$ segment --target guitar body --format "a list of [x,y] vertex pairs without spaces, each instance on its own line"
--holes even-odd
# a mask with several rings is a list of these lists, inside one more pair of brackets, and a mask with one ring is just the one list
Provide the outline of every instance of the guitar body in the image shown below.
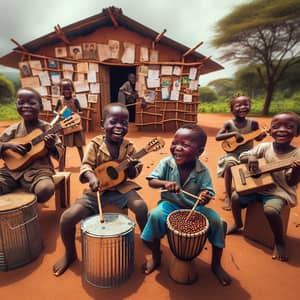
[[12,139],[8,142],[15,142],[20,144],[25,145],[28,150],[26,154],[22,155],[11,150],[7,149],[3,154],[3,158],[7,167],[13,171],[23,169],[29,165],[35,160],[40,157],[44,156],[48,152],[45,146],[45,142],[43,141],[34,145],[30,142],[44,132],[40,129],[35,129],[29,134],[24,137]]
[[231,137],[225,140],[221,143],[221,145],[224,151],[228,153],[235,151],[238,147],[254,139],[260,135],[264,130],[259,129],[257,130],[246,134],[242,134],[242,138],[241,141],[237,141],[236,137]]
[[[236,192],[241,195],[245,195],[261,191],[275,186],[274,181],[270,173],[266,173],[260,174],[258,177],[254,176],[253,178],[249,172],[247,164],[242,164],[231,167],[232,175],[235,187]],[[265,162],[264,159],[260,159],[259,164],[260,166],[266,163]]]
[[120,165],[120,162],[114,161],[109,161],[102,164],[95,169],[95,173],[100,182],[101,185],[99,190],[102,192],[111,188],[121,183],[126,179],[126,175],[124,170],[118,170],[118,166]]

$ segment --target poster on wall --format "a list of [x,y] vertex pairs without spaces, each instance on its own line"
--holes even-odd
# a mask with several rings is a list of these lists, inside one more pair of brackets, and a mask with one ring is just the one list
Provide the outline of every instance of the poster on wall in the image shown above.
[[22,62],[19,62],[19,66],[21,77],[28,77],[32,75],[31,70],[29,63],[30,62],[25,62],[26,61]]
[[83,58],[86,59],[96,60],[98,58],[97,55],[97,44],[94,42],[90,42],[92,43],[83,43]]
[[108,45],[110,52],[110,57],[113,59],[119,59],[120,45],[119,41],[115,40],[110,40],[108,41]]
[[135,59],[135,45],[132,43],[124,42],[123,44],[124,48],[124,52],[121,59],[122,63],[127,63],[129,64],[134,63]]
[[79,45],[74,45],[76,46],[71,46],[69,47],[70,57],[76,60],[81,59],[82,59],[82,47]]
[[56,47],[55,50],[55,57],[60,58],[67,57],[67,48],[65,47]]

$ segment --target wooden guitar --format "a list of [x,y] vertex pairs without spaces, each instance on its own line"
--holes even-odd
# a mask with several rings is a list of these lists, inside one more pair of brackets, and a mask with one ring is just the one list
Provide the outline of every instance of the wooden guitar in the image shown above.
[[[101,185],[99,189],[102,192],[115,186],[123,182],[126,178],[125,170],[128,168],[129,163],[129,159],[126,159],[120,162],[116,161],[109,161],[102,164],[95,169],[95,173],[100,182]],[[163,139],[159,138],[153,138],[147,145],[146,147],[135,153],[130,157],[133,159],[139,159],[145,155],[150,152],[157,151],[164,147],[165,143]]]
[[238,147],[256,138],[261,134],[265,132],[266,133],[268,133],[269,130],[265,128],[261,129],[259,129],[255,131],[245,134],[242,134],[240,139],[238,139],[235,137],[234,136],[222,141],[221,145],[224,151],[228,153],[235,151]]
[[9,149],[5,150],[3,154],[3,159],[8,169],[15,171],[16,170],[20,170],[25,168],[38,158],[44,156],[47,152],[45,145],[44,137],[48,134],[53,134],[64,128],[76,126],[80,125],[80,117],[78,114],[74,114],[61,121],[53,127],[45,132],[38,128],[34,130],[26,136],[9,140],[9,142],[13,142],[21,144],[25,147],[27,151],[25,155],[22,155]]
[[256,172],[250,172],[248,169],[248,164],[242,164],[231,167],[232,176],[234,181],[235,189],[240,195],[244,195],[264,190],[275,186],[275,184],[271,173],[277,171],[290,167],[293,162],[295,161],[295,157],[291,157],[291,158],[279,161],[268,163],[266,163],[264,159],[259,159],[259,170]]

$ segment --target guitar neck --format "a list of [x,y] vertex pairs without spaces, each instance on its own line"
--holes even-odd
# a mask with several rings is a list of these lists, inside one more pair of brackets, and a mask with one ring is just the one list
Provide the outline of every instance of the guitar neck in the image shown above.
[[45,132],[44,132],[36,137],[31,141],[33,145],[35,145],[41,142],[47,134],[53,134],[57,132],[62,129],[62,126],[59,124],[56,125]]
[[295,161],[295,157],[293,157],[279,161],[270,163],[268,163],[260,167],[259,170],[256,174],[260,174],[272,172],[277,171],[290,167],[293,162]]
[[248,140],[246,141],[252,140],[259,136],[263,131],[264,130],[259,129],[257,130],[256,130],[252,132],[245,134],[243,134],[244,140]]
[[[149,152],[144,148],[139,151],[135,153],[130,157],[134,159],[139,159],[146,155]],[[128,166],[129,165],[129,161],[125,159],[126,160],[123,160],[120,164],[117,169],[120,171],[125,170]]]

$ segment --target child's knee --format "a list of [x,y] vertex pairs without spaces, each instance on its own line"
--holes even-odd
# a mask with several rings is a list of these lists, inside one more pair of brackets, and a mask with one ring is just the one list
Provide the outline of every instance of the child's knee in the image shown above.
[[152,210],[151,211],[149,215],[148,218],[151,222],[156,222],[160,221],[163,216],[163,214],[161,210],[157,208],[156,208]]
[[275,217],[280,216],[280,210],[279,212],[276,208],[269,206],[264,206],[264,213],[266,216]]
[[36,193],[37,198],[37,202],[41,203],[47,201],[53,195],[55,190],[55,186],[52,180],[41,180],[35,185],[34,190],[35,195]]

